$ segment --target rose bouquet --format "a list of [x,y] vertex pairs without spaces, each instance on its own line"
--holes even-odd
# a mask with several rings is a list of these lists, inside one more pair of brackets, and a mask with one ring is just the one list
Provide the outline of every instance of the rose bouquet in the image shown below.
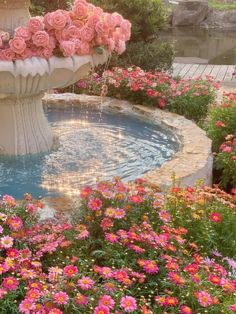
[[100,8],[88,3],[86,0],[76,0],[70,11],[58,10],[48,13],[44,16],[32,17],[26,26],[16,28],[12,38],[8,32],[0,31],[0,60],[10,61],[21,60],[32,57],[39,57],[47,59],[54,55],[59,56],[70,57],[74,55],[86,55],[100,47],[104,47],[110,52],[115,52],[119,54],[123,53],[126,48],[126,41],[130,40],[131,30],[131,23],[123,18],[119,13],[106,13]]

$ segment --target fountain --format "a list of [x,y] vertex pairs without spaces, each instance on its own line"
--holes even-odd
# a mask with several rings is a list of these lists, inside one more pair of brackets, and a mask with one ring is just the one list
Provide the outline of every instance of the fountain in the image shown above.
[[[18,155],[31,154],[50,151],[56,143],[55,138],[44,114],[42,103],[42,98],[46,90],[65,87],[74,83],[87,74],[90,68],[107,61],[108,53],[104,50],[102,54],[85,55],[81,56],[77,55],[70,57],[61,58],[53,56],[48,59],[37,57],[27,58],[23,60],[9,61],[0,61],[0,155]],[[0,0],[0,29],[13,34],[16,27],[26,25],[30,18],[29,8],[30,4],[30,0]]]

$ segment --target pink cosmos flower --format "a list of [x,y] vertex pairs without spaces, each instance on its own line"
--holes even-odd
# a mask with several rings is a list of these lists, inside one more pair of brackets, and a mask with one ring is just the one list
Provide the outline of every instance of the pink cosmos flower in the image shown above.
[[143,267],[146,273],[153,274],[158,272],[158,267],[155,261],[148,260],[147,259],[144,263]]
[[63,313],[60,309],[54,308],[52,308],[49,312],[49,314],[63,314]]
[[22,229],[21,228],[23,227],[23,222],[21,218],[17,216],[13,217],[15,216],[13,216],[7,219],[7,223],[10,229],[14,231],[18,231]]
[[169,222],[171,220],[171,216],[169,212],[165,210],[163,210],[159,212],[159,218],[164,222]]
[[90,277],[86,277],[84,276],[80,279],[79,279],[77,283],[78,283],[79,287],[83,290],[88,290],[93,287],[94,283],[94,282]]
[[117,243],[119,241],[119,237],[113,233],[106,233],[105,236],[105,238],[108,242],[113,243]]
[[126,213],[124,209],[120,208],[115,208],[114,217],[116,219],[121,219],[125,217],[126,215]]
[[19,306],[19,310],[21,313],[30,314],[31,311],[35,309],[35,305],[32,300],[26,299],[22,301]]
[[11,207],[14,207],[16,205],[16,201],[15,198],[9,195],[4,195],[3,198],[2,197],[4,203]]
[[38,289],[30,289],[26,294],[26,298],[32,301],[35,301],[39,299],[40,295],[40,293]]
[[137,195],[132,195],[129,197],[129,201],[132,203],[139,203],[137,204],[142,203],[143,200],[141,196]]
[[2,284],[3,288],[7,289],[8,290],[17,290],[19,284],[18,280],[14,277],[5,277],[7,278],[3,278],[3,280]]
[[6,237],[2,237],[0,240],[0,242],[3,248],[8,249],[6,248],[11,248],[13,246],[14,240],[13,238],[9,236],[4,236]]
[[181,314],[192,314],[193,313],[191,308],[185,305],[182,305],[180,309],[181,310]]
[[88,208],[94,211],[96,211],[100,210],[102,206],[102,202],[101,200],[97,198],[92,198],[94,199],[90,199],[90,201],[88,203]]
[[219,223],[222,221],[222,215],[218,212],[212,212],[210,215],[210,219],[212,222]]
[[201,290],[203,291],[196,292],[195,295],[196,296],[198,301],[201,306],[206,307],[210,306],[211,305],[213,300],[212,299],[212,298],[208,292]]
[[64,305],[68,303],[69,297],[67,294],[67,293],[60,291],[62,292],[59,292],[55,294],[54,293],[53,299],[55,303],[60,305]]
[[81,306],[86,306],[88,304],[89,300],[90,299],[86,296],[82,294],[77,294],[74,299],[75,303]]
[[137,304],[136,299],[130,296],[126,296],[121,298],[120,305],[125,311],[126,312],[130,313],[136,310],[137,310]]
[[15,37],[9,41],[9,45],[12,51],[17,54],[22,54],[26,48],[26,43],[24,39],[20,37]]
[[78,272],[78,268],[76,266],[72,265],[69,265],[65,267],[63,271],[64,275],[68,277],[69,278],[73,278]]
[[109,308],[103,305],[101,305],[97,306],[94,310],[94,314],[110,314],[110,312]]
[[113,309],[114,308],[115,302],[111,296],[107,295],[103,295],[99,300],[99,305],[102,305],[108,307],[109,309]]

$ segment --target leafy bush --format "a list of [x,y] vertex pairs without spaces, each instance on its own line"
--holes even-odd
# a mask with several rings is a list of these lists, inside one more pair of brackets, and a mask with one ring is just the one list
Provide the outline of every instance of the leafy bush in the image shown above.
[[146,41],[154,36],[157,32],[165,27],[168,15],[167,12],[166,7],[163,5],[161,0],[118,0],[120,1],[112,0],[90,0],[91,3],[98,5],[104,9],[105,11],[112,12],[116,11],[121,14],[126,18],[130,20],[132,24],[132,35],[131,40],[136,42],[141,41]]
[[[235,313],[234,296],[235,288],[235,278],[233,274],[235,263],[231,255],[227,257],[222,255],[223,250],[229,254],[235,254],[235,234],[232,229],[236,219],[235,206],[225,194],[216,201],[214,191],[175,188],[165,198],[158,188],[142,180],[138,180],[131,186],[124,185],[117,177],[113,182],[99,182],[95,188],[86,187],[81,190],[81,204],[72,220],[73,224],[64,218],[60,220],[38,221],[36,211],[38,205],[27,195],[24,203],[18,204],[11,196],[4,196],[0,203],[1,241],[1,293],[0,304],[2,313],[23,313],[70,314],[77,313],[86,314],[135,313],[145,314],[182,313],[201,313],[206,312],[210,314]],[[225,242],[221,242],[221,238],[224,233]],[[190,215],[194,223],[189,219]]]
[[200,79],[194,80],[180,80],[172,78],[169,74],[162,72],[156,72],[154,73],[146,72],[139,68],[131,67],[127,69],[117,68],[106,71],[101,75],[95,74],[87,79],[78,82],[79,92],[94,94],[101,94],[128,100],[141,104],[154,106],[158,106],[183,115],[187,118],[199,122],[200,120],[205,118],[208,111],[208,107],[215,97],[216,90],[215,86],[210,80],[206,81]]
[[213,144],[212,144],[214,152],[218,152],[221,144],[225,141],[225,137],[229,134],[236,134],[236,95],[231,93],[232,94],[225,94],[223,101],[221,105],[217,105],[210,108],[209,114],[207,119],[205,127],[207,131],[208,136],[212,139]]
[[225,139],[225,142],[220,146],[219,153],[216,155],[215,162],[216,169],[221,171],[222,173],[220,180],[220,185],[225,188],[228,187],[236,187],[236,134],[234,135],[227,135]]
[[166,42],[162,42],[157,40],[150,42],[145,42],[141,41],[136,43],[128,43],[127,49],[124,54],[120,56],[118,55],[114,55],[111,60],[110,66],[111,68],[117,66],[127,68],[134,65],[139,67],[146,71],[168,70],[171,68],[174,56],[174,51],[172,45]]
[[58,0],[54,1],[46,0],[32,0],[31,11],[32,15],[36,16],[38,15],[42,15],[48,12],[54,11],[58,9],[67,9],[72,1],[64,0]]

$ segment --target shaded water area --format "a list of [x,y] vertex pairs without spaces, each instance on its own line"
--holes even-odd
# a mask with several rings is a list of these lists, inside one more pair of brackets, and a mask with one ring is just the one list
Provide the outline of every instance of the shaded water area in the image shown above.
[[164,40],[173,43],[175,48],[176,54],[176,62],[193,63],[200,63],[218,65],[232,65],[236,64],[236,30],[205,29],[184,27],[180,28],[172,28],[165,31],[160,34],[160,37]]
[[55,134],[59,137],[60,145],[58,149],[47,154],[15,157],[0,157],[0,194],[10,194],[17,198],[22,198],[24,193],[29,192],[35,197],[44,197],[77,196],[82,185],[94,185],[97,179],[111,179],[115,176],[119,176],[126,181],[133,180],[148,171],[161,165],[173,155],[179,147],[173,134],[150,122],[129,114],[106,112],[102,112],[97,109],[85,109],[78,109],[51,110],[46,113]]

